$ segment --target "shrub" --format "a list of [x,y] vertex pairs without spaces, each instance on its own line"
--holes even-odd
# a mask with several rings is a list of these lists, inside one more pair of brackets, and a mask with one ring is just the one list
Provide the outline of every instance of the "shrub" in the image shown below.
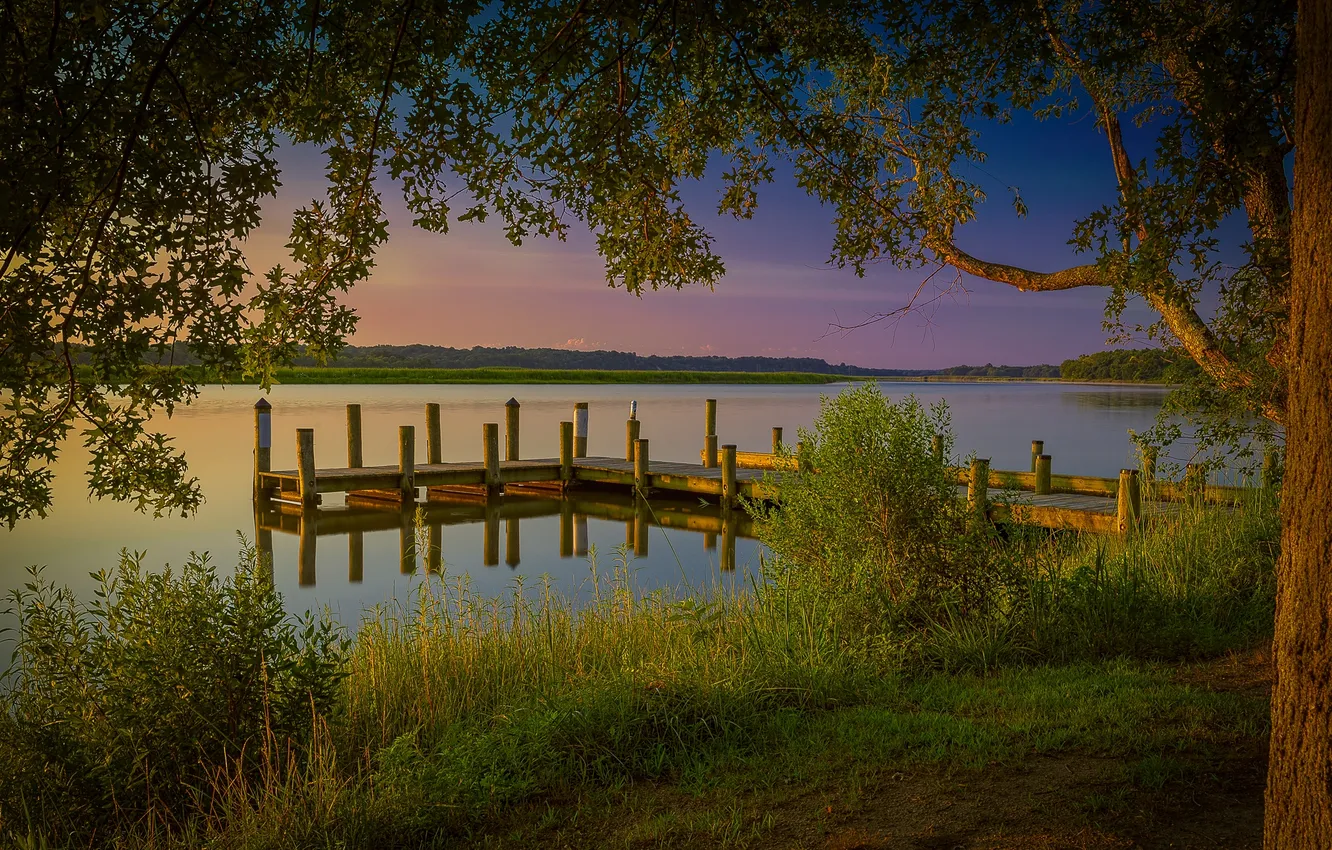
[[990,545],[993,532],[987,523],[973,521],[957,492],[956,473],[933,454],[933,437],[940,434],[946,458],[953,444],[949,414],[944,402],[925,409],[913,396],[892,404],[872,381],[824,400],[813,430],[801,429],[801,472],[770,477],[781,507],[751,505],[759,536],[775,555],[768,570],[773,592],[781,594],[813,594],[829,600],[839,626],[878,631],[905,623],[916,625],[953,614],[969,617],[985,614],[1000,600],[1007,577],[1002,550]]
[[298,622],[287,617],[266,573],[247,549],[233,578],[220,579],[206,556],[194,556],[177,572],[146,573],[139,555],[122,554],[117,570],[93,574],[100,586],[90,604],[81,604],[68,589],[47,583],[35,569],[32,581],[11,596],[20,622],[12,664],[0,706],[0,827],[13,833],[37,822],[55,839],[85,845],[111,821],[172,826],[187,809],[208,808],[199,798],[220,776],[255,775],[266,764],[291,759],[310,737],[315,716],[333,701],[344,666],[345,644],[330,621],[307,616]]

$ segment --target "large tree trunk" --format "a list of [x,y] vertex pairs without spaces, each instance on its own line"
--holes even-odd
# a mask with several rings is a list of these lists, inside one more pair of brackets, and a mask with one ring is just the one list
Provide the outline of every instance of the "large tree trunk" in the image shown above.
[[1298,11],[1297,46],[1298,61],[1288,405],[1287,412],[1287,470],[1282,490],[1283,534],[1279,569],[1274,653],[1276,680],[1272,701],[1272,732],[1266,802],[1265,847],[1269,850],[1297,850],[1332,847],[1332,750],[1329,746],[1329,730],[1332,725],[1332,5],[1325,0],[1301,0]]

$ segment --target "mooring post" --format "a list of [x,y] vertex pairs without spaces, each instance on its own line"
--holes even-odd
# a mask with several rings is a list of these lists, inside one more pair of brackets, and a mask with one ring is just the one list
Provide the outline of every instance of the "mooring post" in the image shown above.
[[1037,466],[1037,461],[1044,451],[1044,440],[1033,440],[1031,443],[1031,466],[1030,471],[1035,473]]
[[715,468],[718,464],[718,444],[716,428],[716,421],[717,399],[705,399],[705,429],[704,468]]
[[484,423],[483,428],[483,453],[484,479],[488,494],[496,491],[500,485],[500,474],[498,436],[498,423]]
[[932,453],[934,458],[937,463],[942,463],[944,459],[943,455],[944,447],[944,439],[943,434],[935,433],[932,438]]
[[497,503],[488,502],[484,509],[484,529],[483,566],[497,566],[499,562],[499,520]]
[[641,422],[635,418],[629,418],[626,424],[626,461],[633,461],[635,457],[635,444],[639,437],[641,426]]
[[988,508],[988,488],[990,459],[973,458],[971,462],[967,496],[969,509],[974,516],[983,518]]
[[722,475],[722,502],[723,510],[727,510],[735,503],[737,495],[736,470],[736,455],[737,447],[733,444],[729,444],[722,447],[721,465]]
[[400,478],[399,485],[402,501],[406,503],[416,502],[416,491],[414,474],[415,470],[415,447],[414,426],[407,425],[399,427],[399,468]]
[[1140,521],[1141,513],[1141,501],[1139,471],[1135,469],[1121,469],[1117,494],[1117,528],[1121,535],[1127,534],[1137,527]]
[[561,479],[566,489],[573,479],[573,454],[574,438],[573,433],[574,423],[569,421],[561,421],[559,428],[559,448]]
[[427,436],[427,464],[440,464],[442,459],[441,411],[439,403],[426,403]]
[[783,445],[783,428],[779,426],[772,427],[772,452],[775,456],[780,453]]
[[310,428],[297,429],[296,435],[299,491],[300,502],[306,507],[314,507],[318,502],[315,468],[314,445],[314,431]]
[[1034,491],[1036,495],[1048,495],[1052,493],[1051,475],[1052,457],[1048,454],[1041,454],[1036,458]]
[[637,439],[634,443],[634,451],[633,455],[635,487],[639,494],[645,497],[649,492],[650,480],[649,440],[645,439]]
[[574,517],[572,503],[565,498],[560,505],[559,546],[559,558],[572,558],[574,550]]
[[804,441],[798,441],[796,445],[796,463],[797,471],[807,471],[808,463],[805,453],[805,445]]
[[257,503],[264,499],[263,473],[271,472],[271,404],[261,397],[254,405],[254,454],[253,499]]
[[516,399],[511,397],[505,404],[505,460],[516,461],[520,459],[519,444],[519,426],[520,404]]
[[505,518],[506,531],[505,554],[505,564],[512,568],[520,565],[520,520],[516,517]]
[[348,468],[359,468],[363,466],[362,442],[361,404],[347,404],[346,409]]
[[353,531],[348,534],[348,578],[350,583],[359,583],[363,582],[364,560],[364,531]]
[[589,402],[577,402],[574,407],[574,447],[573,458],[587,458],[588,434]]

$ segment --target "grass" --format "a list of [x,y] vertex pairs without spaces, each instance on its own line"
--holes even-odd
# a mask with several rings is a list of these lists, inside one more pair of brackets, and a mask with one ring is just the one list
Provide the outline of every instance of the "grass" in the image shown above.
[[[626,564],[590,572],[591,601],[579,606],[547,584],[495,598],[475,594],[463,577],[423,579],[417,598],[372,612],[343,659],[336,705],[316,712],[309,735],[256,745],[247,756],[257,770],[221,762],[183,804],[189,816],[172,819],[136,800],[118,799],[119,820],[90,836],[74,805],[41,812],[40,785],[26,787],[23,805],[0,806],[0,832],[83,846],[117,840],[121,846],[364,847],[592,845],[762,846],[790,827],[787,808],[807,812],[798,829],[836,832],[843,808],[869,805],[897,772],[949,778],[1033,770],[1050,760],[1110,760],[1112,781],[1077,788],[1086,817],[1110,817],[1144,795],[1207,779],[1218,757],[1257,746],[1266,733],[1266,701],[1260,693],[1210,691],[1180,678],[1180,665],[1260,645],[1270,632],[1276,519],[1272,505],[1260,500],[1235,513],[1199,508],[1127,541],[1071,536],[1029,540],[1027,578],[995,620],[871,634],[839,634],[825,598],[762,591],[710,596],[637,591]],[[34,743],[13,720],[23,714],[11,696],[0,737],[0,766],[32,758]],[[101,741],[94,737],[45,753],[45,782],[61,764],[96,764]],[[97,678],[71,668],[72,686],[95,716]]]

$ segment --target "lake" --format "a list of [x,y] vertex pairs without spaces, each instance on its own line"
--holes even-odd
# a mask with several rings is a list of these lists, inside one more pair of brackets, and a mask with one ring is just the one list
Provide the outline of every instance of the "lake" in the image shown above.
[[[295,428],[314,427],[317,466],[342,466],[346,463],[345,403],[362,404],[364,462],[369,465],[397,463],[397,426],[417,425],[417,462],[425,462],[424,403],[437,401],[442,407],[443,461],[479,461],[483,422],[503,422],[503,404],[512,396],[521,402],[523,457],[558,457],[558,422],[571,419],[574,401],[590,404],[589,455],[623,456],[630,401],[637,400],[642,437],[650,440],[653,461],[698,461],[704,433],[704,399],[717,398],[719,440],[749,451],[769,451],[772,426],[782,426],[788,443],[815,420],[822,395],[838,393],[844,385],[804,386],[736,385],[438,385],[342,386],[277,386],[266,396],[273,405],[273,469],[295,468]],[[195,517],[154,518],[136,513],[129,504],[89,500],[85,488],[86,453],[78,439],[66,447],[57,466],[53,507],[47,519],[25,521],[11,531],[0,530],[0,591],[6,594],[27,579],[24,566],[45,565],[45,576],[88,595],[91,571],[115,566],[119,550],[143,551],[146,565],[180,564],[193,552],[208,552],[223,569],[236,563],[240,534],[253,541],[257,525],[251,498],[254,386],[211,387],[162,426],[187,456],[207,499]],[[1167,390],[1161,388],[1048,383],[907,383],[882,385],[893,399],[914,394],[925,403],[945,399],[951,408],[958,453],[991,457],[993,469],[1028,469],[1031,439],[1043,439],[1055,472],[1114,477],[1122,467],[1136,466],[1127,432],[1150,428]],[[570,527],[579,545],[597,551],[599,572],[612,570],[616,548],[633,541],[632,507],[594,506],[562,518],[557,506],[528,504],[487,515],[483,507],[453,509],[428,535],[449,575],[466,574],[477,591],[492,595],[512,586],[516,575],[531,587],[545,574],[561,589],[576,595],[590,576],[588,557],[571,554]],[[273,532],[274,580],[294,612],[325,606],[351,624],[367,606],[404,596],[421,578],[403,569],[402,550],[417,533],[394,520],[351,539],[345,534],[321,535],[308,569],[301,571],[297,534]],[[742,582],[759,567],[760,546],[736,531],[733,571],[722,569],[724,548],[711,534],[651,525],[643,555],[630,561],[641,588]],[[325,496],[325,506],[341,504],[341,497]]]

